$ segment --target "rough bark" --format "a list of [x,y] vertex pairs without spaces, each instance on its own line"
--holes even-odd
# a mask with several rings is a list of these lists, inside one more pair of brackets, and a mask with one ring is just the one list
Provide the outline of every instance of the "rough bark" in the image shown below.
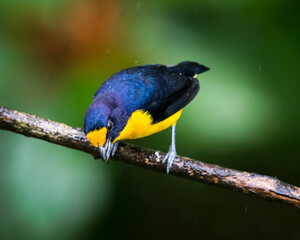
[[[184,157],[177,156],[170,171],[170,175],[177,176],[222,187],[248,195],[252,195],[266,200],[284,203],[300,209],[300,188],[286,183],[276,178],[271,177],[254,173],[240,171],[202,162]],[[25,136],[38,138],[50,142],[89,153],[95,158],[99,158],[100,156],[96,148],[91,145],[80,128],[74,128],[66,125],[33,115],[9,109],[0,105],[0,129],[7,130],[25,135]],[[166,153],[147,149],[121,142],[113,160],[124,162],[161,172],[166,173],[166,165],[161,163]]]

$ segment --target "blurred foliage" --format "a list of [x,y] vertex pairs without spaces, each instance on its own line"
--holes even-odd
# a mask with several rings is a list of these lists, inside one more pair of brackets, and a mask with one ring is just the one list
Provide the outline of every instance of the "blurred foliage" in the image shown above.
[[[184,111],[177,128],[177,150],[179,154],[228,167],[271,175],[296,185],[300,184],[299,168],[299,91],[300,61],[299,2],[294,0],[282,1],[198,1],[186,0],[166,1],[30,0],[1,0],[0,5],[0,101],[5,106],[75,126],[82,126],[84,113],[91,101],[94,93],[104,80],[121,69],[137,65],[151,63],[174,64],[184,60],[198,61],[212,69],[199,77],[201,89],[199,95]],[[1,141],[0,184],[0,239],[95,239],[99,238],[152,239],[180,238],[265,239],[300,239],[299,213],[288,207],[251,198],[221,189],[180,179],[115,162],[105,165],[82,153],[37,140],[2,131],[0,137]],[[170,143],[170,130],[133,142],[140,145],[166,151]]]

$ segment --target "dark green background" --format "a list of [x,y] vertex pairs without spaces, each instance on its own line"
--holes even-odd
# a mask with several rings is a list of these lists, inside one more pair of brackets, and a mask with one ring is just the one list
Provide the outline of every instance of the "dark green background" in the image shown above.
[[[177,128],[177,154],[228,167],[273,176],[295,185],[300,185],[299,141],[299,96],[300,56],[299,1],[209,1],[163,1],[29,0],[1,0],[0,5],[0,103],[11,108],[38,115],[76,127],[82,127],[85,110],[91,102],[93,94],[105,79],[121,69],[137,65],[151,63],[174,64],[184,60],[198,61],[212,69],[199,77],[201,90],[193,102],[185,108]],[[211,186],[153,172],[113,161],[106,165],[101,161],[95,161],[87,154],[9,132],[1,131],[0,158],[0,239],[187,239],[300,239],[300,212],[282,204],[268,202]],[[167,152],[171,140],[170,130],[131,143]]]

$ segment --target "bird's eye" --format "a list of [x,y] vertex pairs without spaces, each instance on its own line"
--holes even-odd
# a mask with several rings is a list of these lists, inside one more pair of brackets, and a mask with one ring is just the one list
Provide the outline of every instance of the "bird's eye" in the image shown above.
[[107,124],[107,130],[110,131],[114,128],[114,126],[113,122],[109,120]]

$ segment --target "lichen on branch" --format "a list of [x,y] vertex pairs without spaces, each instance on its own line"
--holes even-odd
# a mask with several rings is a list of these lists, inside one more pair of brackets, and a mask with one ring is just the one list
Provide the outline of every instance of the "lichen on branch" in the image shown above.
[[[284,203],[300,209],[300,188],[286,183],[275,178],[268,176],[231,169],[183,157],[177,156],[170,171],[170,175],[186,178],[195,181],[203,182],[222,187],[248,195],[252,195],[266,200]],[[21,134],[26,136],[40,139],[70,148],[79,150],[90,154],[95,158],[101,158],[96,148],[91,145],[80,128],[74,128],[67,125],[36,116],[10,109],[0,105],[0,129],[6,130]],[[121,142],[113,159],[156,171],[162,172],[166,174],[166,166],[162,163],[165,153],[143,148],[122,142]]]

